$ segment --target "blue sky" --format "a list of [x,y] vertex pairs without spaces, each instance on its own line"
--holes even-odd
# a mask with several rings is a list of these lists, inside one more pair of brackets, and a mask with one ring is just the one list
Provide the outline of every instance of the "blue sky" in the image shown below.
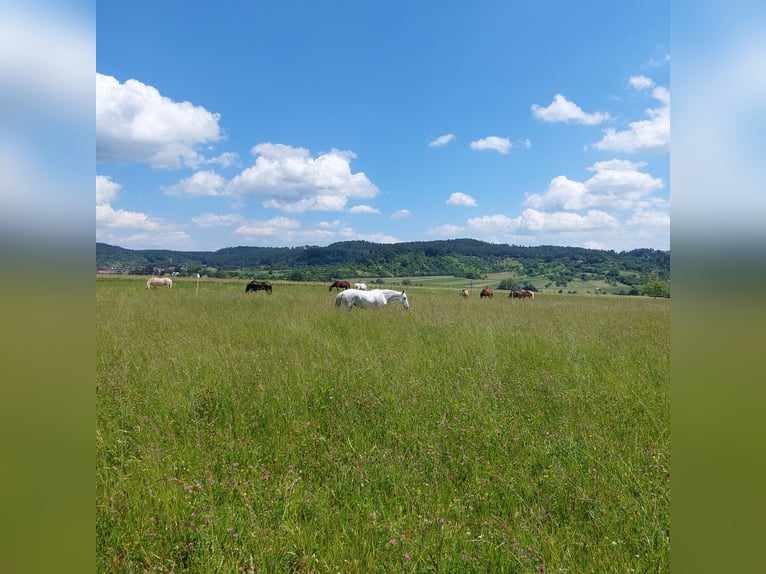
[[669,249],[670,223],[670,10],[667,2],[532,2],[338,1],[325,3],[283,0],[254,2],[103,2],[96,9],[96,240],[125,247],[210,250],[239,245],[272,246],[323,245],[354,238],[384,243],[469,237],[492,242],[522,245],[567,245],[622,250],[644,247]]

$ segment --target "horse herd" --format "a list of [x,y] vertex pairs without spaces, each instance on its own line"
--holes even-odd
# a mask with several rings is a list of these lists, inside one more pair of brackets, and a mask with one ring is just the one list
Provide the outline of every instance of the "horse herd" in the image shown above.
[[[368,291],[365,283],[355,283],[352,289],[350,282],[343,280],[336,280],[329,286],[329,291],[336,289],[335,307],[343,307],[349,310],[356,306],[364,308],[386,306],[389,301],[399,301],[405,309],[409,309],[409,301],[404,290],[400,291],[387,289],[375,289]],[[246,284],[245,293],[262,291],[272,294],[272,286],[270,282],[253,280]],[[151,276],[146,283],[146,289],[163,286],[172,289],[172,278]],[[510,291],[508,298],[534,299],[535,291],[520,289]],[[480,293],[480,299],[493,298],[495,291],[491,288],[483,288]],[[461,297],[466,298],[470,295],[469,290],[464,288],[460,290]]]
[[[509,293],[508,298],[528,298],[533,299],[535,295],[534,291],[522,289],[513,290]],[[483,288],[480,293],[480,298],[493,298],[494,294],[494,289],[490,288]],[[463,298],[469,297],[470,293],[468,289],[462,288],[460,293]]]

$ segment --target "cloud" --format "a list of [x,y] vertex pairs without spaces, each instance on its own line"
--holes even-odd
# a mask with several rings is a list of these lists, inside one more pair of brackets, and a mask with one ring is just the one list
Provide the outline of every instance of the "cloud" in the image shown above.
[[465,194],[461,192],[456,192],[451,194],[449,198],[447,199],[446,204],[451,205],[476,206],[477,204],[476,200],[472,196]]
[[542,107],[537,104],[532,105],[533,116],[546,122],[556,122],[577,123],[587,125],[595,125],[610,119],[610,114],[598,112],[591,114],[585,113],[579,106],[568,100],[561,94],[556,94],[552,103],[547,107]]
[[233,233],[248,239],[276,245],[295,245],[327,243],[338,240],[362,240],[380,243],[395,243],[399,241],[397,238],[380,232],[368,233],[360,233],[349,227],[341,227],[341,222],[337,220],[330,222],[324,221],[309,229],[303,228],[299,220],[283,217],[276,217],[266,221],[255,220],[246,223],[237,228]]
[[112,204],[116,199],[121,189],[121,185],[113,181],[109,176],[96,175],[96,241],[126,245],[149,245],[168,248],[181,247],[187,244],[190,238],[186,232],[160,219],[151,217],[143,213],[114,208]]
[[401,240],[393,236],[380,232],[364,233],[360,233],[351,228],[342,228],[338,234],[340,240],[357,240],[388,244],[397,243]]
[[597,210],[589,210],[585,215],[569,212],[557,212],[547,213],[528,208],[519,217],[513,218],[500,214],[468,219],[468,226],[471,230],[485,234],[501,233],[534,232],[538,233],[543,232],[581,231],[615,227],[618,222],[616,218],[605,212]]
[[217,196],[224,195],[225,180],[222,176],[211,170],[197,172],[188,178],[186,178],[171,186],[162,186],[163,191],[168,195],[177,196]]
[[429,228],[426,233],[430,236],[446,237],[455,235],[462,232],[466,228],[451,224],[446,224],[440,226]]
[[293,213],[309,211],[342,211],[349,199],[370,199],[377,195],[378,189],[363,172],[351,173],[350,162],[355,156],[354,152],[335,150],[312,157],[309,150],[280,144],[263,143],[255,146],[251,151],[256,157],[255,164],[234,177],[227,186],[226,192],[239,197],[252,196],[264,198],[263,206]]
[[224,214],[222,215],[210,213],[206,213],[199,216],[192,218],[192,222],[201,227],[209,228],[224,227],[235,225],[242,222],[242,216],[238,214]]
[[584,182],[572,180],[563,175],[555,178],[550,183],[547,191],[541,194],[530,194],[524,203],[532,208],[545,210],[562,209],[575,211],[596,208],[626,210],[635,208],[652,193],[664,187],[663,181],[659,178],[655,178],[640,169],[647,164],[640,162],[614,159],[609,161],[597,162],[587,169],[596,174]]
[[471,149],[476,150],[495,150],[503,154],[505,154],[509,152],[512,146],[511,142],[506,138],[502,138],[495,136],[490,136],[482,139],[470,142]]
[[455,135],[450,133],[440,136],[433,140],[427,144],[431,147],[442,147],[450,142],[455,139]]
[[379,210],[370,206],[366,205],[360,205],[349,208],[349,213],[357,214],[361,213],[372,214],[379,214],[380,212]]
[[410,210],[406,209],[402,209],[393,213],[390,217],[392,219],[396,219],[409,217],[411,214]]
[[670,94],[667,88],[661,87],[655,87],[652,92],[653,97],[663,103],[660,107],[646,110],[647,120],[631,122],[627,130],[617,131],[611,127],[605,130],[603,138],[592,147],[602,151],[611,151],[632,153],[642,151],[664,151],[669,150],[670,142]]
[[301,223],[297,220],[279,216],[266,221],[255,220],[242,225],[235,230],[233,234],[254,237],[278,237],[287,232],[292,232],[301,228]]
[[[123,83],[111,76],[96,73],[96,160],[106,162],[144,162],[156,168],[177,168],[184,166],[195,167],[207,161],[198,153],[197,148],[224,139],[218,122],[221,117],[189,102],[175,102],[161,95],[157,89],[132,78]],[[228,161],[229,156],[225,154],[218,161]]]
[[96,175],[96,218],[97,236],[99,228],[116,228],[149,230],[153,231],[160,229],[161,225],[159,221],[153,220],[144,213],[127,211],[119,209],[115,210],[111,204],[115,201],[122,186],[107,176]]
[[96,177],[96,206],[109,204],[115,200],[121,188],[121,185],[113,181],[111,177],[98,175]]
[[654,86],[654,82],[650,78],[640,75],[642,76],[632,76],[629,80],[630,85],[634,88],[640,90],[647,89]]
[[627,222],[630,225],[645,227],[656,227],[669,228],[670,224],[670,214],[666,211],[659,211],[645,210],[642,208],[638,208]]

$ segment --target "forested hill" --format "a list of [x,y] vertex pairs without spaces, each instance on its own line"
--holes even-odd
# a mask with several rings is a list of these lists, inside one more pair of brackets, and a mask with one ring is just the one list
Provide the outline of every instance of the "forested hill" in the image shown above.
[[577,276],[610,279],[617,279],[626,275],[633,276],[638,280],[653,276],[666,281],[670,279],[670,252],[651,249],[637,249],[623,252],[558,246],[538,246],[530,247],[488,243],[472,239],[379,244],[363,241],[338,242],[324,247],[312,246],[272,248],[268,247],[231,247],[212,252],[157,250],[132,250],[101,243],[96,243],[96,264],[98,269],[119,269],[128,273],[149,274],[160,268],[185,274],[199,272],[221,276],[236,274],[257,276],[266,274],[293,280],[326,280],[345,277],[406,277],[445,275],[478,279],[489,273],[512,271],[521,276],[546,276],[564,281]]

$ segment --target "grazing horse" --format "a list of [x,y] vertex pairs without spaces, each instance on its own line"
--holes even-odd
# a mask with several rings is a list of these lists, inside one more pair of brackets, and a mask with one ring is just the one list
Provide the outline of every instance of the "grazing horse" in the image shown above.
[[172,279],[168,278],[163,278],[152,276],[147,280],[146,285],[146,289],[151,289],[152,286],[166,286],[170,289],[172,289],[172,283],[173,285]]
[[530,290],[526,290],[520,289],[522,290],[514,290],[509,294],[509,298],[534,298],[534,292]]
[[357,283],[355,283],[354,288],[358,290],[366,291],[367,289],[367,287],[365,283],[361,282]]
[[335,302],[335,308],[343,306],[349,311],[355,306],[366,308],[370,307],[375,308],[380,308],[387,305],[387,298],[379,291],[366,291],[355,289],[346,289],[336,295]]
[[405,291],[399,291],[388,289],[374,289],[368,293],[373,293],[377,292],[382,294],[386,298],[387,302],[398,300],[402,305],[405,309],[409,309],[409,302]]
[[253,291],[258,291],[262,290],[267,292],[268,294],[272,294],[272,285],[267,282],[253,280],[247,284],[245,292],[247,293]]
[[343,280],[337,280],[332,283],[332,284],[329,289],[330,292],[334,288],[339,291],[342,289],[349,289],[351,284],[347,281]]
[[462,289],[461,292],[461,296],[465,298],[469,296],[469,292],[468,289]]
[[484,288],[480,293],[480,298],[488,297],[489,298],[493,298],[493,296],[494,292],[492,288]]

